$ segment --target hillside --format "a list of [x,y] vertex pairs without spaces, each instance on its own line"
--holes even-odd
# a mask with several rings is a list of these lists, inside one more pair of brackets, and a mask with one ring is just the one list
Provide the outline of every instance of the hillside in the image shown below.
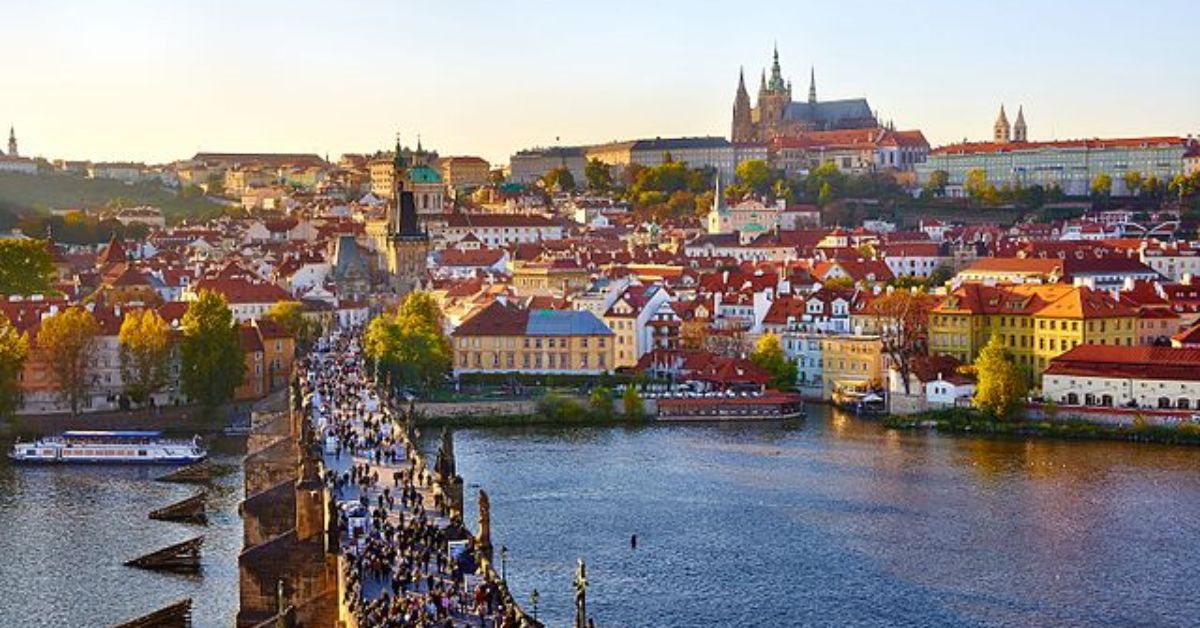
[[[0,171],[0,214],[24,215],[30,212],[44,213],[51,209],[72,208],[100,208],[114,204],[125,206],[149,205],[160,208],[169,223],[174,223],[183,218],[212,216],[220,213],[224,208],[200,195],[180,195],[153,183],[129,185],[113,180],[94,180],[66,174],[50,174],[30,175]],[[6,221],[0,216],[0,224]]]

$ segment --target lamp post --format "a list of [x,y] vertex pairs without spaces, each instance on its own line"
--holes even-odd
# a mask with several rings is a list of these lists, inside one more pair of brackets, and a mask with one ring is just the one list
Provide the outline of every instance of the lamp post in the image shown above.
[[506,566],[508,554],[507,546],[502,545],[500,552],[501,559],[502,563],[502,571],[501,575],[503,580],[507,583]]
[[536,622],[538,619],[538,604],[540,597],[539,593],[536,588],[531,592],[530,598],[532,603],[533,611],[533,617]]

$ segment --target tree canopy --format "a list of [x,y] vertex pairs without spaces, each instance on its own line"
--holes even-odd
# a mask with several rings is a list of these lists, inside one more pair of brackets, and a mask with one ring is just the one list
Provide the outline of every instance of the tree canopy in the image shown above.
[[45,294],[50,290],[56,274],[46,241],[34,239],[2,239],[0,243],[0,295],[18,295]]
[[609,191],[613,185],[613,180],[610,166],[596,158],[593,158],[588,160],[585,166],[585,176],[588,190],[601,193]]
[[101,328],[89,310],[79,307],[72,307],[42,321],[37,337],[37,342],[44,354],[60,398],[67,404],[72,415],[77,415],[91,389],[95,365],[95,343]]
[[19,383],[20,376],[28,355],[29,347],[27,338],[23,335],[18,333],[16,329],[4,315],[0,312],[0,419],[9,418],[19,405],[21,389]]
[[298,351],[302,353],[311,348],[322,332],[321,325],[317,322],[303,316],[304,309],[302,303],[295,301],[279,301],[267,313],[266,318],[276,323],[295,338]]
[[445,334],[441,309],[429,293],[415,292],[408,295],[396,312],[380,314],[368,324],[364,337],[364,348],[367,356],[392,374],[393,384],[412,385],[427,389],[438,384],[451,366],[452,354],[450,343]]
[[232,399],[235,391],[244,379],[245,365],[238,327],[224,297],[218,293],[202,289],[196,301],[192,302],[181,321],[182,336],[181,347],[181,383],[183,392],[209,412]]
[[759,338],[755,350],[750,356],[751,361],[773,375],[769,386],[778,390],[789,390],[794,386],[798,372],[796,364],[787,358],[783,350],[779,337],[772,333],[768,333]]
[[1028,380],[1025,372],[1014,360],[1010,352],[1003,347],[1001,334],[994,334],[980,353],[974,364],[977,377],[977,383],[974,399],[975,406],[992,417],[1003,420],[1011,418],[1021,409],[1028,391]]
[[135,404],[144,404],[167,384],[169,377],[171,353],[170,327],[157,312],[149,309],[132,310],[126,314],[119,331],[120,367],[126,394]]

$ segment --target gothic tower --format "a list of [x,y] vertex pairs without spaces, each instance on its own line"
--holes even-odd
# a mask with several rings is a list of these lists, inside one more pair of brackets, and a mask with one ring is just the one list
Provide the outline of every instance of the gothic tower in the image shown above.
[[1027,142],[1028,140],[1027,126],[1023,114],[1023,106],[1019,106],[1018,114],[1013,127],[1013,142]]
[[993,133],[994,142],[999,143],[1007,143],[1011,142],[1011,129],[1005,111],[1004,106],[1002,105],[998,116],[994,124]]
[[760,89],[758,105],[759,115],[759,131],[757,140],[766,141],[782,133],[784,115],[788,106],[791,102],[790,88],[783,78],[777,48],[774,52],[769,81],[764,75],[763,85]]
[[808,103],[814,106],[817,102],[817,95],[815,83],[815,66],[810,67],[810,85],[808,93]]
[[754,141],[751,114],[751,103],[744,82],[744,72],[740,68],[738,85],[733,108],[733,118],[731,136],[731,141],[735,143]]
[[419,288],[426,273],[426,262],[430,247],[430,239],[428,233],[419,227],[415,201],[413,192],[404,189],[404,179],[406,164],[402,156],[400,143],[398,138],[394,163],[396,170],[394,178],[395,204],[389,207],[392,213],[389,219],[388,274],[393,292],[399,295],[404,295]]
[[17,140],[15,136],[15,131],[14,127],[10,126],[10,135],[8,141],[8,155],[11,157],[19,157]]

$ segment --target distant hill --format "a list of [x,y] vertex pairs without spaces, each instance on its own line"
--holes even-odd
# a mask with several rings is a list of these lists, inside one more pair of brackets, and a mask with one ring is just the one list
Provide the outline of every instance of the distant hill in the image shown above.
[[149,205],[161,209],[168,223],[175,223],[184,218],[204,218],[221,214],[223,206],[208,199],[198,192],[179,194],[151,182],[130,185],[114,180],[84,178],[76,175],[60,174],[46,174],[32,175],[0,171],[0,227],[12,216],[26,215],[31,212],[45,213],[52,209],[78,208],[83,209],[103,208],[111,205],[128,206]]

